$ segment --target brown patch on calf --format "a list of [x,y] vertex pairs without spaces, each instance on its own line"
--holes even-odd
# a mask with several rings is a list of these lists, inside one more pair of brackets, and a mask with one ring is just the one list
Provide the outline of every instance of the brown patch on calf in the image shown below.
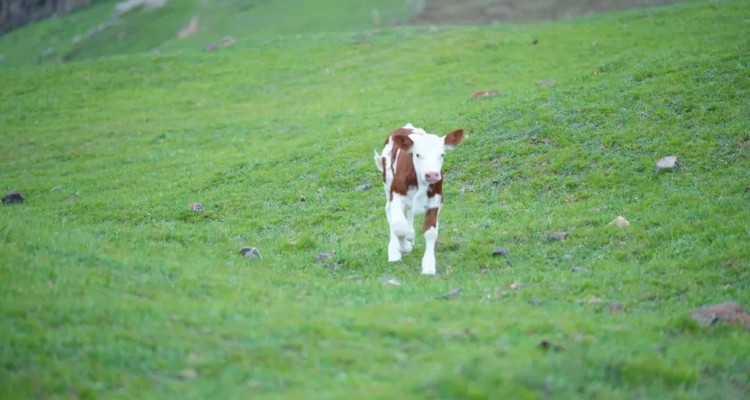
[[413,130],[401,128],[392,133],[390,137],[391,137],[393,141],[394,147],[404,151],[408,152],[413,145],[413,141],[409,137]]
[[397,149],[394,161],[397,165],[391,185],[390,190],[390,197],[391,201],[394,192],[405,196],[409,188],[410,187],[417,187],[417,178],[411,154],[405,151],[398,151]]
[[409,152],[414,142],[408,136],[412,133],[411,129],[400,128],[389,135],[388,140],[393,140],[393,146],[391,150],[391,167],[393,175],[393,180],[390,187],[390,200],[392,200],[394,192],[405,196],[410,186],[417,186],[417,181],[416,172],[413,163],[412,156]]
[[[441,180],[435,183],[429,185],[427,193],[428,198],[432,198],[436,195],[442,195],[443,190],[442,192],[443,179],[441,179]],[[443,176],[442,170],[441,172],[441,176]]]
[[391,139],[394,135],[404,135],[408,136],[409,134],[413,132],[411,129],[404,128],[400,128],[394,131],[386,137],[384,145],[387,145]]
[[431,208],[426,211],[423,226],[423,232],[425,232],[431,228],[437,226],[438,208]]

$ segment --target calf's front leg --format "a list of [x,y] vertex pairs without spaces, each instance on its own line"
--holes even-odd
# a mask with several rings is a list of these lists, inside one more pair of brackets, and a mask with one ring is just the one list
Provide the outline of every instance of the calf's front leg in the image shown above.
[[426,211],[423,227],[425,242],[425,252],[422,260],[421,273],[427,275],[434,275],[436,272],[435,248],[438,236],[438,218],[439,208],[431,208]]
[[408,240],[410,230],[413,238],[413,226],[410,226],[406,216],[404,202],[402,196],[394,193],[391,199],[386,206],[386,212],[389,224],[390,235],[390,239],[388,247],[388,258],[389,262],[396,262],[401,260],[402,253],[407,253],[411,251],[411,244]]

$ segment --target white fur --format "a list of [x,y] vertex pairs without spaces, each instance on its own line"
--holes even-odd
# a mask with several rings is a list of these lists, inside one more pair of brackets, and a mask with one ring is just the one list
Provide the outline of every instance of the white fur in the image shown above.
[[[411,252],[415,240],[414,221],[415,215],[424,215],[428,209],[435,208],[439,210],[442,204],[442,196],[438,195],[428,198],[429,183],[426,177],[427,173],[437,173],[439,177],[442,170],[443,154],[451,147],[445,145],[444,138],[436,135],[427,133],[424,129],[418,128],[409,123],[403,128],[413,130],[409,137],[414,143],[410,151],[417,176],[417,186],[410,188],[404,196],[395,192],[390,200],[390,188],[394,178],[393,171],[397,171],[398,165],[391,165],[392,161],[391,156],[394,143],[390,138],[379,155],[376,151],[374,155],[376,164],[382,173],[385,167],[385,175],[384,190],[387,201],[385,208],[387,218],[390,228],[390,239],[388,247],[388,262],[395,262],[400,261],[403,254]],[[432,275],[436,273],[435,246],[438,236],[438,230],[437,226],[427,230],[424,234],[425,242],[425,252],[422,259],[422,274]]]

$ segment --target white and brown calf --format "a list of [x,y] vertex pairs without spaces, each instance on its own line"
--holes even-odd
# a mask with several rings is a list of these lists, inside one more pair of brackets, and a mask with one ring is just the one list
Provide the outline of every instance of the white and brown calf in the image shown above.
[[464,133],[462,129],[455,130],[442,137],[428,133],[422,129],[408,124],[389,135],[381,154],[375,153],[375,161],[382,174],[387,201],[385,209],[390,229],[390,241],[388,247],[388,262],[399,262],[403,254],[411,252],[415,240],[414,221],[415,215],[424,215],[423,232],[425,240],[425,250],[421,266],[422,274],[436,274],[435,247],[438,236],[438,216],[443,200],[442,186],[443,182],[442,166],[445,152],[460,144]]

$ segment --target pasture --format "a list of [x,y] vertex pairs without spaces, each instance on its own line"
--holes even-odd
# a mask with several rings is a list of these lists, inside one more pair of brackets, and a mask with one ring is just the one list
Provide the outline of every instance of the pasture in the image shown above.
[[[0,68],[0,191],[19,190],[27,201],[0,207],[0,398],[262,398],[735,399],[750,397],[750,342],[747,328],[732,325],[698,326],[688,315],[693,308],[731,300],[750,308],[750,79],[750,9],[743,0],[728,0],[624,11],[551,23],[485,26],[404,26],[337,30],[306,35],[252,35],[216,52],[182,50],[112,55],[63,64],[11,65]],[[399,263],[387,263],[388,232],[380,176],[371,159],[387,134],[408,122],[441,134],[463,127],[468,136],[445,160],[446,185],[437,252],[437,278],[419,275],[423,240]],[[656,171],[654,162],[667,155],[677,156],[677,168]],[[262,260],[240,256],[242,246],[258,247]],[[495,96],[471,99],[477,90],[498,90]],[[619,215],[631,222],[623,229],[609,224]],[[496,247],[507,248],[507,256],[492,256]],[[566,232],[562,241],[549,238],[553,232]]]

